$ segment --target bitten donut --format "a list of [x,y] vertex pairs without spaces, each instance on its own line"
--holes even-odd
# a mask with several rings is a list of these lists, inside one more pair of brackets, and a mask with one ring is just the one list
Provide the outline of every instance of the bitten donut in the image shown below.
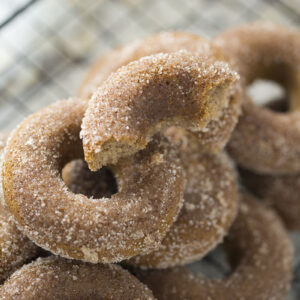
[[[220,60],[227,61],[220,49],[209,41],[196,35],[183,32],[162,32],[143,39],[136,40],[110,52],[94,64],[89,71],[79,89],[79,96],[82,98],[90,99],[94,91],[108,78],[111,73],[115,72],[118,68],[143,57],[159,53],[170,53],[182,50],[187,50],[193,53],[200,53],[201,55]],[[190,138],[196,138],[202,144],[203,151],[212,152],[217,152],[224,148],[237,122],[240,111],[241,102],[239,82],[232,89],[229,105],[223,109],[220,117],[216,120],[210,121],[204,129],[196,133],[187,132],[184,134],[190,134]]]
[[[237,196],[236,175],[231,163],[226,155],[223,153],[216,155],[199,153],[199,144],[192,145],[192,143],[187,141],[185,136],[181,136],[181,141],[176,140],[176,145],[180,150],[180,155],[185,172],[186,182],[184,196],[184,205],[176,221],[171,228],[157,250],[145,255],[133,257],[126,263],[146,268],[164,268],[173,266],[186,264],[199,259],[218,244],[227,232],[236,215],[237,207]],[[104,174],[96,174],[91,172],[83,161],[75,161],[68,169],[68,171],[65,175],[65,180],[68,186],[71,186],[73,191],[77,190],[84,194],[88,194],[93,186],[93,193],[105,193],[105,188],[110,193],[111,185],[105,183],[107,179]]]
[[[230,30],[221,34],[215,41],[233,61],[241,77],[241,83],[243,87],[244,97],[242,108],[242,115],[234,132],[228,146],[229,153],[241,166],[259,173],[278,174],[290,174],[300,171],[300,113],[298,109],[300,105],[300,35],[299,31],[287,29],[278,25],[267,23],[254,23]],[[246,94],[246,87],[258,78],[265,78],[277,81],[285,88],[289,102],[290,110],[285,113],[279,113],[264,107],[257,106]]]
[[225,244],[225,249],[227,253],[233,269],[232,274],[225,278],[221,279],[209,279],[199,275],[196,275],[181,267],[166,270],[146,271],[136,271],[142,282],[147,284],[159,300],[206,300],[210,299],[219,300],[233,300],[231,299],[257,300],[284,299],[289,289],[292,276],[292,245],[280,221],[276,215],[257,201],[251,195],[243,194],[243,199],[238,216],[230,230],[228,238]]
[[127,271],[116,265],[106,264],[108,265],[83,263],[84,262],[72,261],[53,256],[46,258],[39,258],[35,261],[29,264],[24,266],[13,274],[0,289],[0,299],[3,300],[13,299],[18,300],[51,300],[55,299],[74,300],[78,300],[82,299],[89,300],[112,299],[117,300],[154,300],[155,298],[150,290],[136,278]]
[[259,197],[263,201],[276,210],[276,211],[282,219],[289,230],[296,231],[300,231],[300,174],[290,175],[268,175],[258,174],[244,169],[240,169],[240,174],[242,182],[250,191]]
[[122,159],[115,165],[110,165],[109,168],[116,176],[118,192],[109,198],[93,199],[81,194],[75,194],[62,182],[61,171],[67,163],[83,156],[81,141],[79,137],[81,123],[86,107],[86,102],[78,99],[69,99],[54,104],[30,116],[21,123],[11,136],[5,152],[2,174],[5,200],[21,230],[37,244],[54,253],[65,257],[78,259],[95,263],[100,262],[117,262],[141,253],[145,253],[157,248],[177,216],[182,205],[183,193],[183,178],[181,164],[176,152],[164,138],[157,136],[149,143],[145,149],[126,159]]
[[82,123],[81,135],[83,139],[83,143],[85,158],[91,170],[97,170],[103,165],[116,162],[119,158],[124,157],[144,148],[155,133],[173,125],[196,131],[204,128],[208,122],[219,117],[222,109],[228,106],[232,86],[238,81],[238,76],[227,63],[182,50],[177,53],[152,55],[130,63],[111,75],[95,93],[90,101]]
[[[12,216],[6,207],[4,203],[2,187],[1,178],[0,179],[0,246],[0,284],[14,271],[20,267],[25,263],[34,258],[38,255],[39,248],[34,244],[25,236],[18,230],[14,220]],[[8,134],[4,134],[0,133],[0,155],[2,155],[3,150],[5,146]]]

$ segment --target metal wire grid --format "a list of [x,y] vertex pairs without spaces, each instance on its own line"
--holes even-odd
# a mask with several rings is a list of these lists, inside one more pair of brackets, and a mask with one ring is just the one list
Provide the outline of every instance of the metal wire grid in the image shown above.
[[[265,0],[230,0],[226,1],[194,0],[90,0],[83,1],[76,0],[1,0],[0,7],[0,130],[9,130],[13,128],[27,115],[55,101],[74,95],[89,65],[103,53],[116,46],[161,30],[183,30],[210,37],[229,27],[250,21],[259,20],[269,20],[296,27],[300,26],[300,5],[299,0],[283,0],[279,1]],[[220,251],[215,251],[203,260],[202,265],[212,274],[223,273],[227,270],[221,258]],[[295,278],[292,291],[288,299],[300,299],[300,235],[294,235],[293,239],[298,250],[295,260]],[[197,269],[198,265],[191,266]]]
[[116,45],[162,30],[184,30],[194,32],[206,36],[213,36],[225,28],[241,23],[258,19],[267,19],[295,26],[299,26],[300,7],[295,0],[274,1],[270,0],[260,1],[254,0],[250,1],[236,0],[227,1],[193,0],[186,1],[180,0],[104,0],[100,1],[88,0],[84,1],[68,0],[7,0],[7,7],[11,7],[12,3],[20,4],[0,25],[0,129],[5,130],[13,128],[27,115],[56,100],[73,95],[89,64],[100,55]]

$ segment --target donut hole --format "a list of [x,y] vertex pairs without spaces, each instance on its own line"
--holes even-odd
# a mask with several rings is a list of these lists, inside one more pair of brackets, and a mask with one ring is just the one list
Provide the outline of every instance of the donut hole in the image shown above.
[[208,253],[204,258],[197,262],[186,266],[187,268],[195,274],[200,274],[208,278],[215,279],[220,279],[224,278],[229,275],[232,271],[226,252],[224,248],[223,243],[216,248]]
[[280,113],[287,113],[289,110],[288,101],[284,99],[280,98],[281,99],[275,99],[277,100],[270,101],[267,103],[266,103],[265,107],[273,111]]
[[286,91],[284,87],[280,84],[275,81],[262,79],[256,79],[248,86],[246,92],[249,97],[253,100],[255,104],[265,107],[275,112],[282,113],[288,112],[289,108],[288,101],[282,100],[287,98]]
[[62,178],[67,186],[73,193],[78,194],[82,194],[90,198],[99,199],[104,197],[109,198],[118,192],[118,186],[117,181],[112,171],[108,167],[103,167],[95,172],[91,171],[88,167],[86,162],[81,159],[76,159],[66,164],[62,171]]

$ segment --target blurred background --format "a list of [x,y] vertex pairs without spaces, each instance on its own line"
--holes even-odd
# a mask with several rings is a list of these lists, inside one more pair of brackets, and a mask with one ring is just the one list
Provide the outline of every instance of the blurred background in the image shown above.
[[[213,37],[224,29],[254,20],[268,20],[294,27],[299,28],[300,24],[300,0],[283,0],[279,1],[267,0],[233,0],[223,1],[201,0],[48,0],[0,0],[0,130],[9,130],[13,128],[27,115],[55,101],[74,95],[88,68],[99,56],[114,47],[132,40],[146,36],[152,33],[164,30],[182,30],[199,34],[206,37]],[[190,267],[195,270],[201,269],[213,276],[223,275],[228,271],[220,250],[216,250],[200,263]],[[300,239],[299,235],[293,235],[294,243],[298,249],[295,261],[295,276],[293,288],[288,299],[300,299]]]

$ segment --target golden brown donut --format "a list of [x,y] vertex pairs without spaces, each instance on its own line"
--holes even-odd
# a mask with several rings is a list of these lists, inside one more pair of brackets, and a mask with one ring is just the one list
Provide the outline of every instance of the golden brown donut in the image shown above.
[[81,123],[86,107],[86,102],[76,99],[69,99],[52,105],[28,117],[20,125],[13,133],[6,148],[2,172],[5,200],[23,232],[37,244],[54,253],[66,257],[79,259],[95,263],[100,262],[116,262],[157,248],[177,216],[182,205],[183,185],[182,167],[175,151],[166,140],[158,136],[142,151],[109,167],[116,177],[119,191],[110,198],[93,199],[80,194],[74,194],[64,183],[61,176],[61,171],[68,162],[83,156],[82,145],[79,135]]
[[282,219],[289,230],[296,231],[300,231],[300,174],[290,175],[270,175],[258,174],[245,169],[239,169],[242,182],[248,189],[276,211]]
[[[142,57],[158,53],[170,53],[184,49],[195,53],[200,53],[208,57],[214,57],[219,60],[226,60],[224,56],[218,48],[207,40],[196,35],[182,32],[162,32],[143,39],[134,41],[109,53],[98,61],[90,70],[86,76],[79,90],[79,95],[84,98],[91,98],[92,94],[112,72],[115,72],[118,68]],[[222,149],[225,145],[237,121],[240,111],[241,98],[239,95],[239,90],[237,86],[233,91],[229,105],[223,109],[220,118],[213,120],[202,130],[197,133],[190,134],[190,138],[196,138],[200,140],[204,151],[216,152]]]
[[83,143],[85,158],[91,170],[97,170],[103,165],[116,162],[121,157],[128,156],[145,147],[155,133],[173,125],[196,131],[203,129],[208,122],[219,117],[222,109],[228,105],[232,91],[231,89],[238,80],[238,76],[227,63],[182,50],[177,53],[152,55],[130,63],[111,75],[95,93],[90,101],[82,123],[81,137],[83,138]]
[[[14,220],[4,203],[3,196],[2,186],[0,177],[0,243],[0,283],[6,279],[10,274],[20,267],[25,263],[34,258],[38,255],[39,248],[34,244],[25,236],[18,230]],[[0,133],[0,154],[1,156],[7,140],[8,134]]]
[[[103,57],[93,65],[85,77],[79,89],[78,93],[81,98],[90,99],[94,91],[108,78],[110,74],[114,72],[119,68],[143,57],[159,53],[169,53],[181,50],[187,50],[194,53],[200,53],[205,56],[209,57],[213,57],[219,60],[226,60],[220,49],[207,40],[196,35],[184,32],[161,32],[146,38],[134,41],[112,51]],[[241,99],[237,85],[231,96],[229,105],[223,109],[221,115],[217,120],[213,120],[202,130],[197,133],[186,132],[185,134],[189,134],[191,138],[197,138],[203,147],[203,151],[213,152],[217,152],[223,149],[229,138],[232,131],[236,124],[240,113]]]
[[[202,257],[219,243],[227,232],[236,215],[237,207],[237,188],[235,171],[229,159],[223,152],[216,155],[199,153],[199,143],[192,145],[192,141],[187,141],[186,136],[182,136],[176,140],[182,162],[185,172],[186,182],[184,196],[185,202],[176,221],[171,228],[157,250],[145,255],[140,255],[132,258],[126,263],[146,268],[164,268],[189,263]],[[111,186],[104,174],[96,174],[90,171],[87,166],[83,161],[74,161],[69,167],[65,175],[64,179],[68,186],[74,191],[78,191],[86,195],[92,191],[94,194],[110,192]]]
[[13,274],[4,284],[0,290],[0,300],[6,300],[10,299],[19,300],[99,300],[109,299],[118,300],[154,300],[155,298],[150,290],[136,278],[127,271],[116,265],[106,264],[108,265],[83,263],[83,262],[68,260],[53,256],[46,258],[39,258],[35,261],[29,264],[24,266]]
[[195,275],[183,267],[164,270],[158,270],[138,272],[139,278],[151,288],[154,295],[160,300],[206,300],[210,299],[217,300],[268,300],[272,299],[277,300],[283,300],[288,292],[292,276],[292,245],[278,217],[269,209],[265,207],[249,195],[243,193],[243,199],[238,216],[232,226],[227,240],[225,244],[225,249],[228,255],[233,270],[231,275],[222,279],[209,279],[199,275]]
[[[214,40],[234,62],[240,75],[244,94],[244,98],[241,117],[229,143],[228,150],[231,156],[242,166],[255,172],[273,174],[291,174],[300,171],[300,111],[295,109],[300,107],[300,32],[269,23],[255,23],[246,25],[226,31]],[[246,95],[246,87],[259,77],[274,80],[283,85],[286,90],[290,105],[290,110],[285,114],[272,111],[267,108],[258,106]]]

